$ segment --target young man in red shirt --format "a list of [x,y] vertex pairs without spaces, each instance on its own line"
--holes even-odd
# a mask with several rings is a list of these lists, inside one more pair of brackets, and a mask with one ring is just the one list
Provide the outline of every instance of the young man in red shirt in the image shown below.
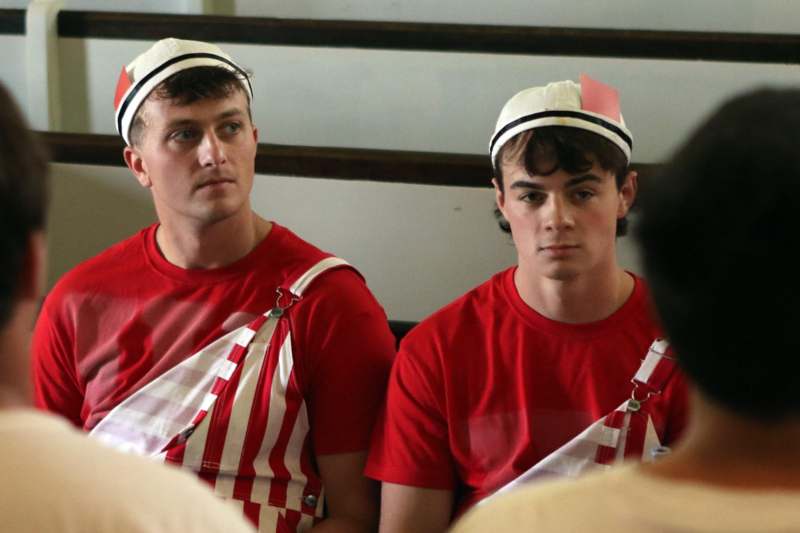
[[643,194],[636,232],[656,307],[689,386],[692,410],[684,435],[672,453],[651,464],[635,464],[591,475],[577,482],[548,483],[519,490],[477,507],[453,530],[462,533],[535,531],[539,533],[671,532],[692,533],[732,532],[769,533],[797,531],[800,523],[800,367],[800,336],[796,335],[800,314],[796,252],[800,223],[797,213],[800,190],[800,91],[796,88],[757,89],[725,102],[695,130]]
[[[426,319],[404,339],[392,372],[384,416],[377,426],[366,474],[383,481],[381,531],[441,532],[461,512],[548,458],[548,471],[571,475],[600,460],[599,446],[614,447],[601,438],[574,440],[587,426],[617,409],[632,393],[631,380],[660,331],[651,313],[646,286],[640,278],[620,268],[616,258],[616,237],[625,233],[628,213],[637,191],[637,174],[629,169],[632,138],[623,121],[615,90],[585,76],[579,85],[569,80],[529,89],[514,96],[502,109],[490,147],[500,228],[510,230],[518,255],[518,264],[498,274]],[[648,404],[648,416],[639,436],[642,458],[658,445],[671,443],[682,429],[685,407],[683,381],[674,375]],[[550,455],[572,441],[574,450]]]
[[249,75],[219,48],[208,43],[165,38],[154,45],[122,70],[115,103],[117,129],[127,143],[123,157],[137,181],[151,191],[159,222],[86,261],[64,276],[48,296],[37,324],[34,344],[36,397],[40,406],[64,416],[96,438],[117,448],[183,466],[207,481],[219,496],[233,500],[261,531],[308,531],[328,511],[320,526],[325,531],[368,531],[377,520],[377,487],[362,475],[372,426],[383,393],[395,345],[384,313],[355,269],[295,236],[290,230],[253,212],[250,202],[258,133],[251,119],[252,89]]
[[45,227],[49,182],[46,156],[5,86],[0,82],[0,460],[4,481],[0,489],[0,511],[4,530],[25,533],[56,531],[151,533],[181,533],[187,531],[202,533],[252,533],[252,527],[234,510],[214,496],[196,479],[183,472],[164,468],[139,457],[125,455],[93,442],[61,418],[34,410],[31,404],[29,350],[32,324],[37,313],[43,288],[46,259]]

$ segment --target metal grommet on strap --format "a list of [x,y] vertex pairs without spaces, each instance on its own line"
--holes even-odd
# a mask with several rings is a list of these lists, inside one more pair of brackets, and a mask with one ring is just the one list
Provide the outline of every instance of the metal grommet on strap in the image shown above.
[[651,391],[647,391],[643,398],[637,398],[637,391],[639,391],[639,384],[635,380],[631,380],[633,387],[631,392],[631,396],[627,403],[626,407],[626,411],[631,413],[639,411],[644,403],[648,401],[655,393]]
[[634,398],[630,398],[627,403],[626,410],[629,412],[636,412],[640,410],[641,406],[641,402]]
[[316,508],[318,501],[318,497],[313,494],[307,494],[303,499],[303,503],[307,506]]
[[274,307],[270,310],[269,317],[279,318],[284,315],[285,311],[296,302],[299,301],[299,297],[284,289],[278,287],[276,290],[276,301]]

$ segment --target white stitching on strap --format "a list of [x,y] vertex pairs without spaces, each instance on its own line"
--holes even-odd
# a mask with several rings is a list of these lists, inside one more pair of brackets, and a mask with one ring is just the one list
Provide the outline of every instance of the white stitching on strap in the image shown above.
[[294,295],[300,297],[308,286],[318,275],[331,268],[344,265],[350,265],[344,260],[337,257],[329,257],[320,261],[299,278],[288,290]]

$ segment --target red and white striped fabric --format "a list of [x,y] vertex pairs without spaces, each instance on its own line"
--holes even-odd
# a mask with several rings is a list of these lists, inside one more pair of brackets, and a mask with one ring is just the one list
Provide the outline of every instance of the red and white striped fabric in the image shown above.
[[308,438],[310,429],[307,409],[294,372],[291,335],[287,319],[282,319],[316,277],[329,269],[347,265],[343,259],[329,257],[319,262],[299,277],[278,290],[275,306],[248,324],[215,341],[145,386],[115,407],[90,433],[92,437],[120,450],[157,458],[193,471],[213,487],[216,493],[241,505],[243,513],[263,532],[307,531],[323,511],[323,488],[315,468]]
[[676,370],[676,365],[666,340],[658,339],[651,344],[647,354],[632,380],[633,390],[630,398],[622,403],[616,410],[592,424],[578,435],[543,459],[523,474],[501,488],[481,503],[524,484],[548,477],[564,477],[575,478],[590,470],[602,469],[627,459],[635,459],[644,462],[652,461],[663,448],[651,417],[648,412],[648,399],[661,393]]

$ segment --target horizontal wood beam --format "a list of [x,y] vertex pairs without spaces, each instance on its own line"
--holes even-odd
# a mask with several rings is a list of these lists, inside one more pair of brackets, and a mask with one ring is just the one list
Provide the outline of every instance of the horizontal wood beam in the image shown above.
[[11,35],[25,35],[25,10],[21,9],[0,9],[0,34]]
[[59,18],[59,34],[64,37],[154,40],[170,36],[219,42],[255,44],[402,50],[600,57],[700,60],[772,63],[800,63],[800,35],[741,33],[507,26],[425,23],[285,19],[250,17],[75,11],[61,11]]
[[[544,55],[728,61],[796,64],[800,62],[800,35],[714,32],[701,32],[510,26],[289,19],[196,15],[181,15],[79,11],[62,11],[59,16],[59,35],[65,37],[153,40],[169,36],[235,43],[380,49]],[[0,9],[0,34],[25,34],[25,11],[21,9]]]
[[[487,155],[403,151],[259,144],[256,159],[256,170],[258,174],[399,183],[446,186],[489,187],[491,172]],[[117,135],[108,135],[40,132],[49,149],[54,162],[93,165],[125,166],[122,157],[123,142]],[[659,165],[647,164],[634,164],[642,179],[646,179],[657,171]]]

